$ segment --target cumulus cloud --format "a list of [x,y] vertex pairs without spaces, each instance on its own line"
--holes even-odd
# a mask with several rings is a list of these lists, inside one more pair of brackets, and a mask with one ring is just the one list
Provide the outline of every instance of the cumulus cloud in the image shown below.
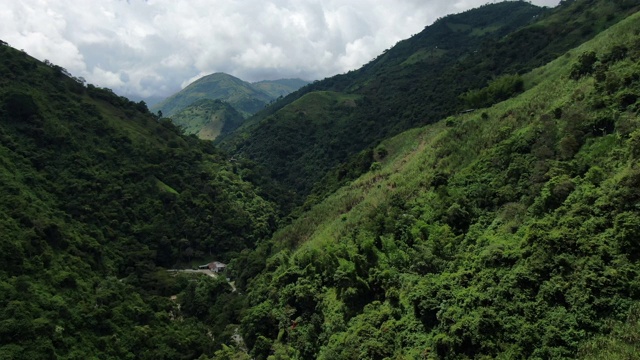
[[[249,81],[290,77],[298,77],[310,80],[319,79],[359,67],[399,41],[416,33],[439,17],[485,4],[488,0],[272,0],[268,1],[238,0],[105,0],[98,2],[82,0],[22,0],[6,2],[0,9],[0,39],[42,60],[47,59],[96,85],[109,87],[118,93],[142,96],[167,95],[201,76],[215,72],[225,72]],[[554,7],[560,0],[539,0],[532,3]]]

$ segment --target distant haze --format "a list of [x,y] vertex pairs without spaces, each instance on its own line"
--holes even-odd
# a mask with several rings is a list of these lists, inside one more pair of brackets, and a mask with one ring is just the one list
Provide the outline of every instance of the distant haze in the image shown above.
[[[104,0],[100,1],[72,0],[45,1],[37,0],[5,1],[0,5],[0,39],[42,60],[46,59],[65,68],[74,75],[86,78],[89,83],[111,88],[119,94],[130,94],[142,97],[169,95],[205,74],[224,72],[250,82],[283,78],[319,79],[358,68],[397,42],[419,32],[438,18],[485,4],[487,0],[280,0],[266,1],[244,0],[191,0],[187,1],[165,0]],[[530,3],[542,6],[556,6],[560,0],[537,0]]]

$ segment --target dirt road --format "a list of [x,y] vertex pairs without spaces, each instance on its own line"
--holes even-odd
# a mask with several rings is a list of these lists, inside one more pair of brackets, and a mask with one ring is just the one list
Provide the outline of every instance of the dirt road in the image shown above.
[[[180,272],[183,273],[192,273],[196,274],[199,273],[215,278],[219,275],[218,274],[208,269],[196,269],[198,270],[190,269],[171,269],[166,271],[178,273]],[[228,281],[228,283],[231,287],[233,292],[235,292],[236,288],[234,282],[230,281]]]
[[195,270],[191,269],[171,269],[166,271],[173,272],[193,273],[200,273],[214,278],[218,276],[217,274],[207,269],[199,269]]

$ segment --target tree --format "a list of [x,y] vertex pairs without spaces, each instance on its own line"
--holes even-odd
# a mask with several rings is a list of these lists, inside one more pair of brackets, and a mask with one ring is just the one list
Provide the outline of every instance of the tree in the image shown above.
[[574,64],[571,70],[570,77],[575,80],[576,80],[586,75],[591,74],[594,70],[594,65],[598,60],[595,51],[589,51],[579,55],[578,62]]

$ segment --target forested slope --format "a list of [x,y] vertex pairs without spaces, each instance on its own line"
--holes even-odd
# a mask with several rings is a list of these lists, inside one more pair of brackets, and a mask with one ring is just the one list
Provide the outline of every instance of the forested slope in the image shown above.
[[[377,159],[368,172],[311,208],[290,225],[278,231],[273,239],[234,265],[249,294],[251,307],[243,317],[242,330],[253,359],[310,359],[470,359],[475,358],[526,359],[577,358],[600,359],[629,359],[639,357],[640,317],[640,169],[637,162],[640,155],[640,14],[635,14],[581,46],[522,76],[525,92],[509,100],[406,132],[382,142],[373,152]],[[244,356],[236,347],[226,347],[224,356]],[[257,277],[250,274],[261,266],[260,256],[267,256],[266,265]]]
[[[460,14],[444,17],[409,39],[402,41],[360,69],[313,83],[275,103],[245,122],[240,130],[220,140],[223,148],[268,167],[275,179],[293,187],[298,193],[297,201],[301,203],[323,177],[342,163],[353,160],[352,156],[371,148],[383,139],[413,127],[435,122],[447,116],[469,108],[461,96],[470,90],[482,88],[496,77],[503,75],[515,76],[542,65],[593,36],[638,9],[636,1],[579,0],[566,2],[554,9],[539,8],[523,1],[510,1],[487,5]],[[346,95],[354,99],[347,106],[339,99],[318,109],[319,113],[298,110],[294,103],[313,96],[316,91],[329,91]],[[335,171],[325,183],[343,183],[360,173],[351,171]],[[351,168],[367,168],[374,158],[358,155],[357,165]],[[320,190],[320,198],[330,192]],[[488,99],[490,103],[504,98]]]
[[[0,47],[0,359],[99,358],[198,358],[202,353],[212,355],[218,343],[224,340],[225,325],[234,322],[234,309],[239,298],[224,281],[189,280],[168,275],[164,268],[206,257],[226,261],[274,231],[278,208],[260,195],[269,196],[265,191],[242,179],[241,173],[261,181],[251,168],[235,163],[230,165],[211,144],[183,134],[167,119],[158,119],[149,113],[144,103],[134,103],[105,89],[84,85],[82,79],[71,78],[65,69],[50,63],[43,64],[3,43]],[[223,297],[219,307],[209,316],[208,309]],[[169,295],[179,295],[174,302]]]

